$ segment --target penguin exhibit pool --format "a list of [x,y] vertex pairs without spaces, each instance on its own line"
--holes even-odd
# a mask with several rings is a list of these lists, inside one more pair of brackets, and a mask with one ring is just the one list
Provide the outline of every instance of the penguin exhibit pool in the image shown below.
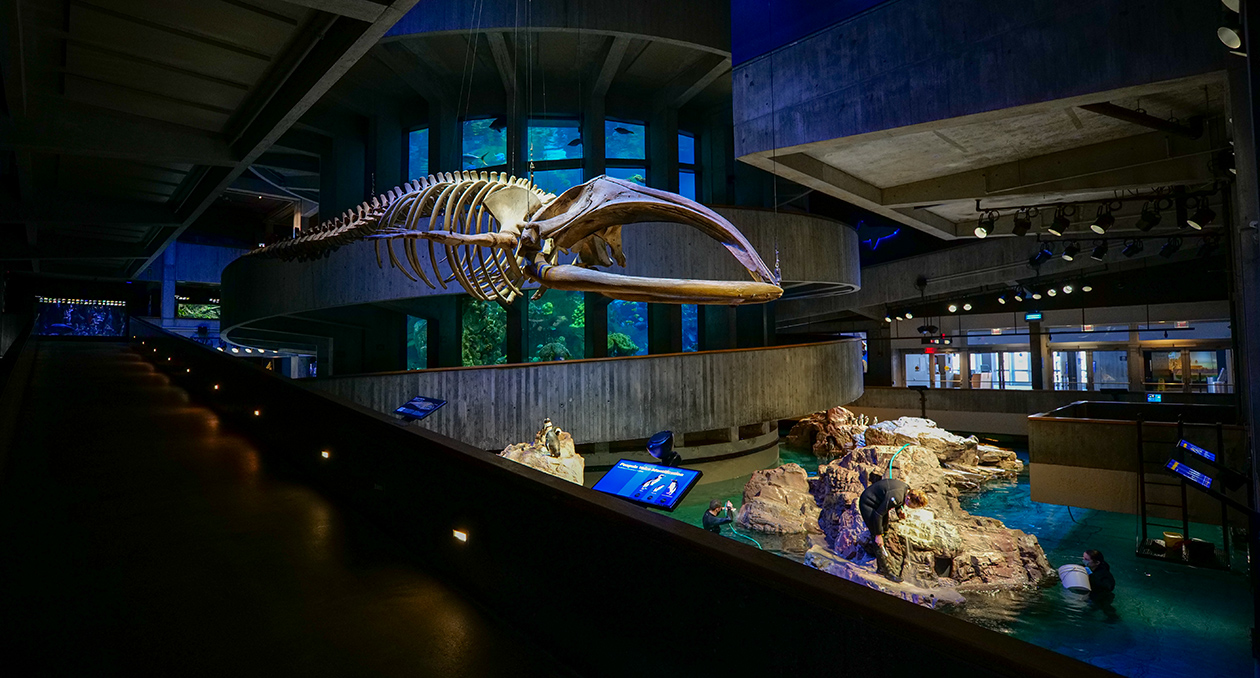
[[[888,428],[849,442],[844,458],[816,454],[820,446],[796,435],[782,436],[777,464],[745,476],[696,485],[669,516],[703,528],[706,512],[721,520],[730,501],[732,521],[718,526],[721,534],[746,548],[758,548],[930,607],[935,610],[1134,678],[1195,675],[1240,676],[1253,672],[1249,643],[1252,614],[1245,547],[1233,550],[1230,571],[1195,567],[1136,556],[1138,519],[1131,515],[1032,502],[1024,449],[991,447],[980,434],[979,458],[961,460],[973,464],[938,464],[930,450],[915,444],[902,445],[891,421]],[[904,581],[898,585],[876,573],[876,561],[863,550],[868,534],[853,508],[867,472],[886,473],[927,489],[931,502],[922,517],[907,509],[886,535],[903,535],[884,542],[904,545],[914,554],[897,568]],[[1114,595],[1092,596],[1062,586],[1056,569],[1081,562],[1086,550],[1101,550],[1115,580]],[[1191,524],[1192,533],[1220,543],[1220,527]],[[846,446],[833,429],[823,445]],[[987,550],[1003,551],[1010,562]],[[942,526],[942,513],[954,526]],[[938,466],[947,466],[943,482]],[[936,428],[942,436],[960,437]],[[852,462],[866,452],[868,459]]]

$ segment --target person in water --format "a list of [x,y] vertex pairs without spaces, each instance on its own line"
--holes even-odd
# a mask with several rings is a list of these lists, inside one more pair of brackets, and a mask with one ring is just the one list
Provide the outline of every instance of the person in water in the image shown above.
[[1100,550],[1088,550],[1083,552],[1082,561],[1088,572],[1091,591],[1090,596],[1094,598],[1109,596],[1114,592],[1116,583],[1109,566]]
[[715,499],[710,502],[709,509],[702,515],[702,524],[705,529],[714,533],[721,534],[721,526],[732,522],[733,518],[734,507],[730,501],[726,501],[724,507],[721,500]]
[[884,535],[887,531],[891,514],[903,507],[914,508],[924,508],[927,504],[927,497],[923,491],[910,488],[907,483],[894,479],[882,479],[872,482],[862,494],[859,500],[859,511],[873,539],[873,546],[868,546],[868,552],[872,550],[877,562],[877,572],[893,582],[901,582],[900,577],[891,572],[888,561],[888,553],[884,546]]

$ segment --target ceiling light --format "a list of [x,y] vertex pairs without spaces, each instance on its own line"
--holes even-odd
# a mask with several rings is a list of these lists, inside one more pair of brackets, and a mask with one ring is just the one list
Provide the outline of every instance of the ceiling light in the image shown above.
[[1051,288],[1047,290],[1046,294],[1051,297],[1053,297],[1057,296],[1057,290],[1053,288]]
[[1015,292],[1013,297],[1016,302],[1023,302],[1026,295],[1026,292],[1021,288],[1016,288]]
[[968,311],[972,310],[972,306],[970,303],[966,303],[962,306],[964,311]]
[[1092,231],[1101,235],[1106,233],[1107,229],[1114,225],[1115,221],[1114,216],[1112,216],[1110,206],[1106,205],[1099,206],[1097,217],[1090,227]]
[[890,314],[886,314],[885,319],[884,317],[885,322],[889,323],[893,322],[893,319]]
[[904,317],[908,320],[913,319],[914,315],[910,312],[906,312]]
[[1064,294],[1069,294],[1073,293],[1074,289],[1073,285],[1068,284],[1063,287],[1062,290]]
[[994,211],[987,211],[979,221],[978,225],[974,231],[976,237],[982,239],[988,236],[994,229],[996,220],[998,213]]
[[1093,291],[1093,287],[1089,285],[1084,285],[1081,287],[1081,291],[1086,293],[1091,292]]
[[1039,251],[1030,258],[1029,265],[1034,268],[1037,268],[1045,262],[1053,257],[1053,252],[1049,245],[1045,243]]
[[1239,50],[1242,46],[1241,30],[1236,21],[1231,19],[1227,25],[1219,27],[1217,31],[1218,38],[1224,45],[1232,50]]
[[1062,258],[1067,261],[1073,261],[1076,255],[1080,253],[1081,249],[1077,242],[1073,241],[1067,245],[1062,255]]
[[1029,210],[1020,210],[1014,217],[1014,221],[1013,234],[1017,236],[1025,236],[1031,230],[1032,224],[1031,218],[1032,214]]
[[1050,226],[1047,227],[1047,231],[1056,236],[1062,236],[1069,228],[1071,223],[1066,214],[1066,210],[1062,207],[1058,208]]
[[999,304],[1005,305],[1007,302],[1007,295],[1005,294],[1001,294],[1003,295],[999,295],[998,299],[997,299]]
[[1209,208],[1205,203],[1206,199],[1194,213],[1191,218],[1187,220],[1187,224],[1192,228],[1196,230],[1202,230],[1203,227],[1210,224],[1214,219],[1216,215],[1214,211]]
[[1143,251],[1144,245],[1142,241],[1137,239],[1127,241],[1121,254],[1127,258],[1131,258]]
[[1236,13],[1238,13],[1240,9],[1240,0],[1222,0],[1222,2],[1227,8]]
[[959,307],[955,304],[950,304],[947,308],[947,310],[951,313],[957,312],[958,308]]
[[1135,225],[1140,231],[1147,232],[1159,224],[1161,217],[1157,204],[1152,201],[1148,201],[1142,208],[1140,217]]
[[252,348],[247,348],[245,349],[247,353],[253,353],[253,352]]
[[1219,247],[1220,242],[1220,238],[1205,238],[1202,243],[1198,251],[1198,256],[1203,257],[1214,254]]
[[1043,295],[1037,292],[1034,292],[1030,297],[1034,300],[1041,300]]
[[939,333],[939,327],[932,325],[925,324],[917,328],[917,330],[920,334],[927,335],[934,335]]
[[235,347],[234,347],[230,350],[234,353],[239,353],[239,348]]
[[1109,247],[1108,243],[1105,241],[1100,241],[1093,249],[1090,256],[1094,261],[1103,261],[1108,253]]
[[1177,237],[1173,237],[1168,239],[1159,252],[1160,257],[1171,258],[1180,248],[1182,244],[1181,238]]

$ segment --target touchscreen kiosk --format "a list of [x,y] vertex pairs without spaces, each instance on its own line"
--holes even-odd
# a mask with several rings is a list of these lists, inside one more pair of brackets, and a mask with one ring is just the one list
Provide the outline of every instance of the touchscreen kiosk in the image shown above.
[[395,410],[394,413],[400,415],[405,419],[409,421],[417,421],[423,419],[444,405],[448,401],[432,398],[417,396]]
[[1207,460],[1215,462],[1216,461],[1216,457],[1215,453],[1200,447],[1183,439],[1177,443],[1177,447],[1184,449],[1200,456]]
[[702,475],[701,471],[622,459],[596,482],[593,489],[639,503],[672,512]]

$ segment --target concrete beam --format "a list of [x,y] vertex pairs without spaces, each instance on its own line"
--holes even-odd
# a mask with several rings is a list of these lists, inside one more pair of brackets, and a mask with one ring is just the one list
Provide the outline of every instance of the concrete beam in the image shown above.
[[413,52],[403,47],[401,43],[388,43],[378,46],[373,52],[373,56],[403,80],[410,88],[428,102],[445,106],[454,105],[456,96],[446,85],[444,81],[417,58]]
[[615,36],[611,40],[604,55],[601,67],[592,84],[591,97],[602,99],[606,94],[621,65],[621,63],[630,44],[630,38],[623,36]]
[[367,0],[282,0],[287,3],[294,5],[322,11],[370,23],[376,21],[387,8],[383,5]]
[[164,205],[147,202],[131,202],[96,199],[86,200],[79,197],[63,195],[51,195],[42,200],[0,204],[0,222],[11,223],[59,224],[77,225],[86,224],[127,224],[172,225],[180,223],[177,215]]
[[65,108],[48,111],[37,118],[0,119],[0,149],[53,154],[62,154],[141,161],[152,163],[174,163],[217,166],[231,166],[240,160],[232,152],[226,140],[220,135],[177,125],[106,113],[92,107],[67,104]]
[[673,108],[681,108],[718,78],[731,70],[731,58],[706,53],[696,60],[668,83],[656,98],[654,104],[654,109]]
[[286,173],[309,177],[318,177],[320,173],[320,165],[319,158],[305,155],[276,153],[268,152],[259,155],[253,165],[274,169]]

